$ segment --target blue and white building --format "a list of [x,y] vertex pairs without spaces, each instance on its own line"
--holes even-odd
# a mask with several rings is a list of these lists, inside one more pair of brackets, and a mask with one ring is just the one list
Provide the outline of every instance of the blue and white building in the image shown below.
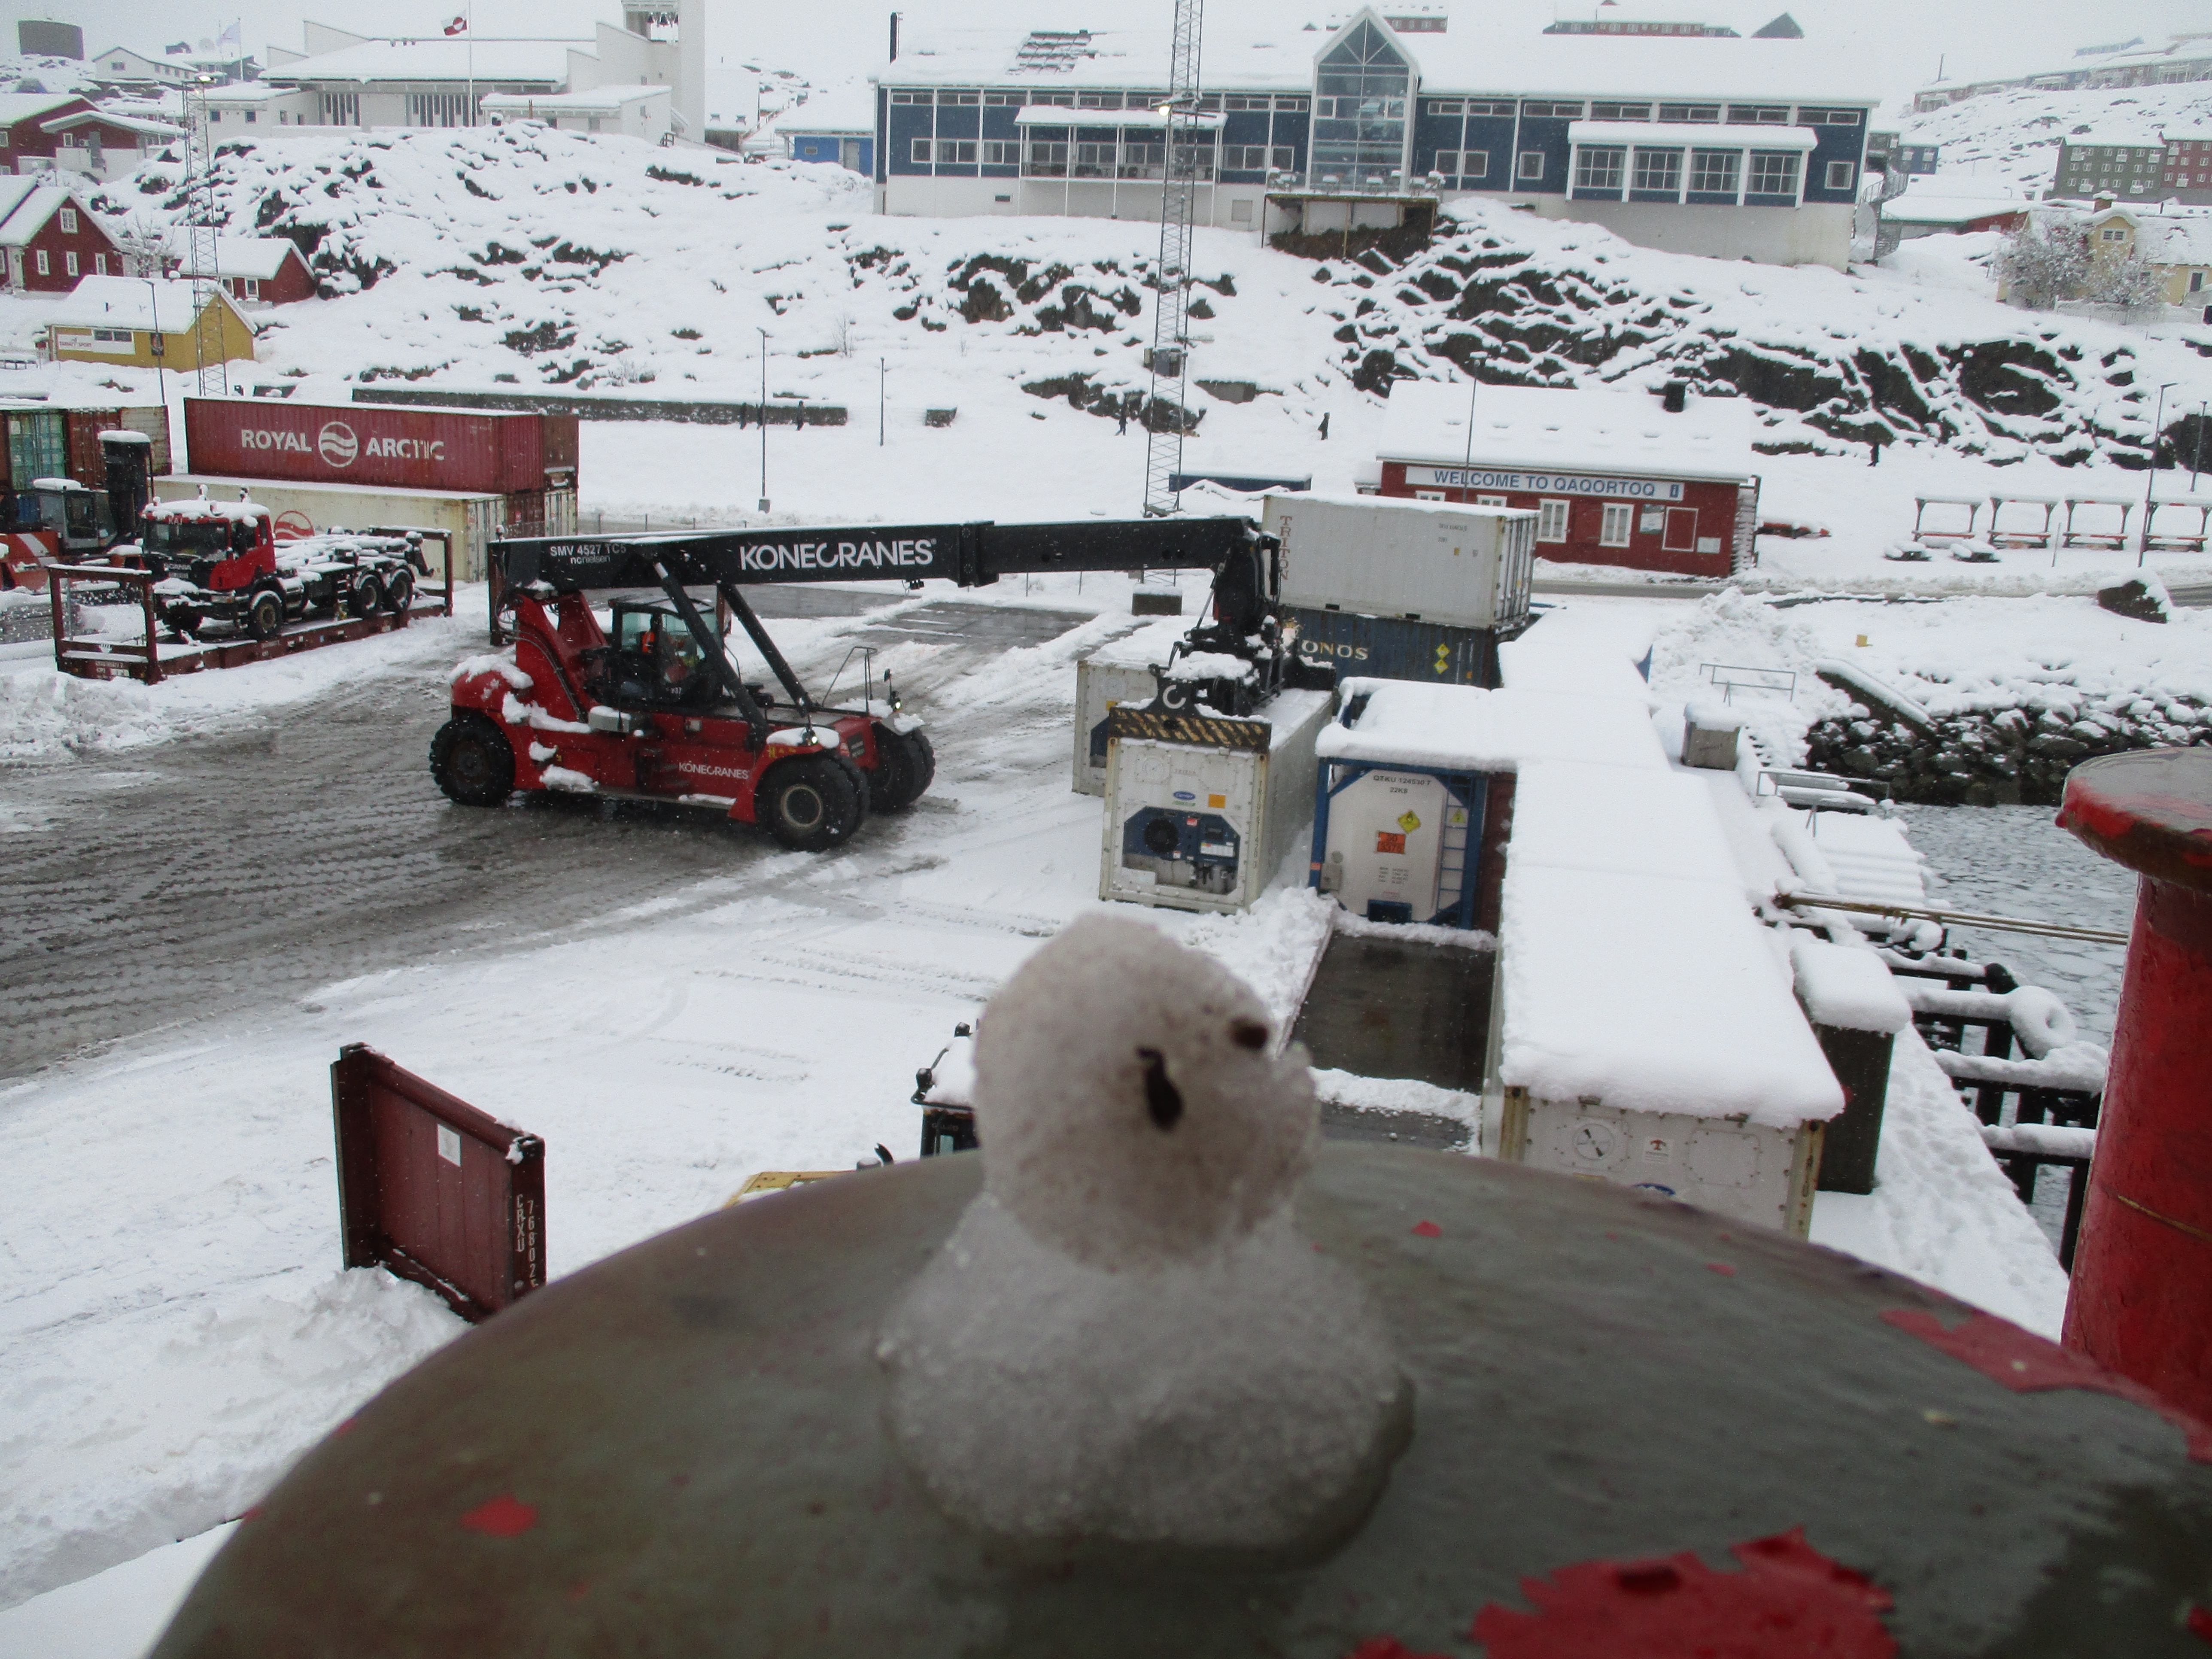
[[[1443,14],[1422,9],[1404,17],[1364,7],[1338,29],[1206,41],[1197,214],[1200,222],[1261,234],[1390,227],[1440,198],[1480,195],[1554,216],[1600,222],[1634,242],[1685,252],[1841,267],[1846,259],[1875,93],[1814,42],[1790,40],[1454,34]],[[1165,32],[957,30],[914,34],[875,75],[877,204],[890,215],[1064,215],[1155,220],[1159,211],[1170,42]]]
[[876,137],[873,117],[873,89],[856,83],[811,96],[775,120],[775,131],[790,160],[838,165],[867,176],[875,173]]

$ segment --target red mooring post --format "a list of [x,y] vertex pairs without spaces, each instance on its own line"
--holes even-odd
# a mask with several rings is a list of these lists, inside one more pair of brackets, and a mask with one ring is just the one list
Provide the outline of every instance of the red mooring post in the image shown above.
[[2062,1340],[2203,1419],[2212,1420],[2212,749],[2195,747],[2119,754],[2087,762],[2069,775],[2057,823],[2100,854],[2139,872],[2139,896]]

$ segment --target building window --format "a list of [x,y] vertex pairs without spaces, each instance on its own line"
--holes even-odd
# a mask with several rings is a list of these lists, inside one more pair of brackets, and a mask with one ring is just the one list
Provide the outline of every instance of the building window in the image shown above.
[[1732,125],[1789,125],[1790,106],[1729,106],[1728,112],[1728,122]]
[[1274,108],[1279,112],[1305,113],[1309,108],[1309,98],[1304,95],[1278,95],[1274,100]]
[[1093,142],[1076,143],[1073,176],[1079,178],[1102,178],[1110,176],[1119,160],[1117,144]]
[[1443,502],[1447,499],[1446,493],[1443,489],[1417,489],[1414,493],[1416,499],[1425,501]]
[[1540,150],[1521,151],[1518,159],[1518,179],[1523,181],[1540,181],[1545,176],[1546,153]]
[[222,118],[222,113],[221,110],[210,108],[207,112],[207,119],[210,125],[219,124]]
[[1407,165],[1407,105],[1412,77],[1409,62],[1392,42],[1387,30],[1364,18],[1322,57],[1316,69],[1315,126],[1312,137],[1312,168],[1354,185],[1386,182],[1400,177]]
[[982,94],[982,104],[987,106],[1018,106],[1024,101],[1023,94],[1018,92],[987,92]]
[[983,141],[981,152],[983,164],[988,166],[1012,166],[1019,164],[1019,143],[1011,141]]
[[1680,186],[1682,152],[1674,149],[1650,149],[1639,148],[1636,150],[1632,188],[1638,191],[1679,194]]
[[63,234],[73,235],[78,232],[78,216],[75,209],[65,207],[59,210],[60,228]]
[[1025,172],[1030,176],[1050,177],[1066,177],[1067,170],[1069,145],[1064,142],[1030,143]]
[[935,159],[939,165],[963,165],[975,164],[979,148],[975,140],[939,140],[936,143]]
[[937,103],[940,106],[964,106],[980,105],[981,94],[977,91],[939,92],[937,95]]
[[1522,103],[1521,112],[1526,117],[1535,118],[1581,119],[1584,112],[1582,102],[1531,101]]
[[1720,123],[1722,112],[1720,106],[1682,104],[1661,104],[1658,108],[1657,119],[1662,123]]
[[1837,160],[1827,162],[1826,172],[1826,188],[1833,191],[1847,191],[1854,186],[1856,165],[1850,161]]
[[1693,193],[1736,195],[1741,152],[1729,150],[1701,150],[1692,151],[1689,190]]
[[1510,507],[1509,497],[1502,495],[1478,495],[1475,499],[1477,506],[1504,508]]
[[240,285],[243,292],[242,297],[250,301],[258,301],[260,297],[258,279],[243,278]]
[[1590,118],[1594,120],[1648,121],[1650,118],[1651,106],[1648,104],[1633,104],[1610,102],[1594,102],[1590,106]]
[[1619,147],[1594,147],[1579,149],[1574,185],[1578,191],[1618,191],[1621,186],[1625,167],[1626,149]]
[[1441,150],[1437,152],[1432,171],[1438,174],[1449,177],[1456,177],[1459,172],[1459,152],[1449,150]]
[[107,265],[107,256],[104,253],[95,253],[94,258],[95,274],[105,276],[109,274]]
[[1227,170],[1266,171],[1269,151],[1267,146],[1245,146],[1230,145],[1224,148],[1222,166]]
[[1600,540],[1601,547],[1626,548],[1631,544],[1631,534],[1634,507],[1626,503],[1607,503],[1603,506]]
[[908,90],[890,92],[889,102],[893,105],[911,105],[915,103],[930,101],[928,94]]
[[1119,110],[1123,107],[1122,94],[1115,93],[1086,91],[1079,93],[1076,99],[1076,106],[1080,108]]
[[2191,271],[2188,291],[2193,294],[2202,292],[2204,287],[2207,274],[2203,270]]
[[1796,153],[1753,152],[1750,159],[1747,194],[1796,196],[1799,174],[1800,158]]
[[1254,204],[1249,198],[1241,198],[1233,199],[1231,204],[1231,222],[1232,225],[1249,225],[1254,222]]
[[1468,101],[1467,112],[1473,116],[1512,117],[1516,110],[1513,100],[1471,100]]
[[1431,116],[1460,115],[1464,112],[1464,100],[1431,100],[1426,102],[1426,112]]
[[79,256],[74,250],[64,252],[65,275],[73,278],[79,276]]
[[1282,146],[1273,149],[1273,167],[1275,171],[1288,173],[1295,170],[1296,158],[1295,148],[1288,146]]
[[40,249],[35,252],[35,263],[37,274],[42,276],[51,275],[49,253],[46,250]]
[[911,141],[910,161],[916,165],[927,166],[932,161],[933,141],[927,138],[916,138]]
[[1568,539],[1568,514],[1571,503],[1567,499],[1543,498],[1540,500],[1536,539],[1540,542],[1564,543]]
[[1861,124],[1862,112],[1853,109],[1800,108],[1798,125],[1856,126]]
[[1489,171],[1489,155],[1487,151],[1468,150],[1461,153],[1461,176],[1470,179],[1486,178]]
[[246,124],[256,124],[257,117],[257,111],[248,110],[244,112],[244,119]]

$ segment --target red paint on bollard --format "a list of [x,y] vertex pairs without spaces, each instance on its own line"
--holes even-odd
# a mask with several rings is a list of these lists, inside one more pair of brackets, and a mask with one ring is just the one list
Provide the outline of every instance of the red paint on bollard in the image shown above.
[[2212,1044],[2204,1035],[2212,1024],[2212,751],[2197,749],[2128,753],[2086,763],[2069,775],[2058,823],[2102,854],[2142,873],[2139,896],[2063,1334],[2063,1344],[2150,1388],[2197,1418],[2212,1420]]

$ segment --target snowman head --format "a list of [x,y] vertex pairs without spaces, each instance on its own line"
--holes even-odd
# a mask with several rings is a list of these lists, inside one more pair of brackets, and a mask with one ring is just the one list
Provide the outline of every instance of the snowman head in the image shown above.
[[1036,1239],[1089,1266],[1109,1270],[1158,1266],[1232,1245],[1287,1204],[1309,1161],[1316,1124],[1313,1091],[1303,1053],[1277,1054],[1274,1026],[1257,994],[1211,958],[1182,946],[1144,922],[1094,915],[1078,921],[1035,955],[993,999],[978,1025],[974,1098],[989,1193]]

